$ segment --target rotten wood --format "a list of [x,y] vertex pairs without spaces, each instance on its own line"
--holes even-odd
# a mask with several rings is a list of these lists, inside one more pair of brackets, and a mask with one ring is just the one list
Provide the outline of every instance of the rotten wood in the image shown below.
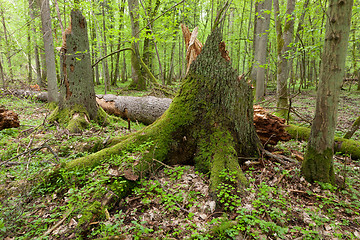
[[285,127],[287,126],[285,123],[285,119],[276,116],[269,113],[263,108],[254,104],[254,123],[256,130],[257,134],[259,137],[263,145],[269,144],[272,145],[276,145],[280,141],[289,141],[291,138],[290,134],[286,131]]
[[13,111],[7,109],[3,106],[0,106],[0,130],[2,130],[8,128],[17,128],[20,126],[20,122],[18,118],[18,114],[17,114]]

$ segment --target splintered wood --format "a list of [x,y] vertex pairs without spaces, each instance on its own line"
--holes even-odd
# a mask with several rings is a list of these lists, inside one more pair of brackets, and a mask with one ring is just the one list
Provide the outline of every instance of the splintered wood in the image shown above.
[[200,53],[203,46],[201,42],[197,39],[198,31],[198,27],[194,27],[196,28],[192,31],[194,32],[190,32],[189,28],[183,24],[181,24],[181,26],[185,42],[186,48],[186,55],[187,65],[186,74],[188,73],[191,63],[193,62]]
[[20,123],[18,119],[18,115],[14,112],[10,110],[7,110],[4,106],[0,106],[0,130],[2,130],[8,128],[16,128],[20,126]]
[[280,118],[269,113],[263,108],[254,104],[254,123],[256,130],[257,134],[263,145],[268,144],[272,145],[276,145],[280,141],[289,141],[291,138],[290,134],[286,132],[285,128],[286,124],[285,123],[285,119]]

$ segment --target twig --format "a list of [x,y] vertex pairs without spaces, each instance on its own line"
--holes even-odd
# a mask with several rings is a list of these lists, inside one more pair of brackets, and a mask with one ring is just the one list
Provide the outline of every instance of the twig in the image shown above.
[[70,209],[69,209],[67,213],[65,213],[65,216],[57,223],[51,228],[49,230],[44,233],[43,237],[44,237],[48,235],[53,231],[59,227],[69,216],[72,213],[73,209],[74,208]]
[[174,168],[166,164],[165,164],[162,162],[158,160],[153,158],[153,161],[155,161],[168,168],[173,169],[174,169]]

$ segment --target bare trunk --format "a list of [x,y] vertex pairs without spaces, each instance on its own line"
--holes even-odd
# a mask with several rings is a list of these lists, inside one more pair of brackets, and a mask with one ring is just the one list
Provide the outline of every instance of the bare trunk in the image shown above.
[[49,97],[49,101],[53,102],[57,102],[58,90],[56,72],[55,57],[52,32],[50,12],[49,0],[40,0],[41,4],[40,6],[43,37],[44,42],[45,54],[46,68],[48,88]]
[[287,86],[290,69],[293,67],[290,65],[288,60],[290,48],[289,46],[293,40],[294,22],[294,16],[295,0],[287,0],[287,9],[285,19],[284,28],[282,25],[280,17],[279,2],[278,0],[274,0],[274,5],[275,23],[277,39],[277,56],[278,60],[277,69],[277,106],[281,116],[287,117],[288,113],[288,86]]
[[335,127],[336,127],[337,113],[340,89],[345,70],[345,61],[346,59],[353,0],[343,0],[345,1],[330,0],[327,14],[328,18],[326,26],[324,49],[322,57],[322,62],[319,85],[317,93],[315,117],[312,125],[310,137],[306,154],[302,166],[302,172],[306,179],[310,182],[318,181],[322,182],[335,183],[335,178],[333,160],[333,151]]
[[253,69],[256,73],[256,93],[255,95],[256,101],[260,101],[264,98],[265,90],[265,81],[266,61],[267,53],[268,33],[270,22],[270,13],[272,4],[272,0],[265,0],[263,1],[256,4],[258,4],[257,8],[258,12],[256,19],[255,37],[254,41],[258,44],[255,45],[254,53],[254,57],[255,65]]

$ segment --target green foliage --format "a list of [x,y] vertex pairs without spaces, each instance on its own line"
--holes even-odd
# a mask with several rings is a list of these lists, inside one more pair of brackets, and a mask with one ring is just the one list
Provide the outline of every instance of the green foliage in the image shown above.
[[238,183],[237,174],[236,172],[229,172],[229,171],[225,169],[221,171],[219,176],[221,181],[216,191],[217,199],[220,204],[220,205],[225,211],[232,212],[238,208],[241,204],[240,193],[237,186]]

